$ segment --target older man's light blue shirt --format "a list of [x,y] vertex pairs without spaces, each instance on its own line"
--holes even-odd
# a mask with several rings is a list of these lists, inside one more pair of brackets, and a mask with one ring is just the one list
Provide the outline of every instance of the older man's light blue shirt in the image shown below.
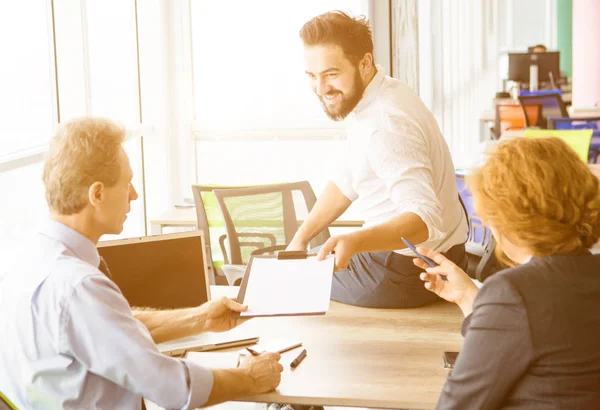
[[0,350],[0,391],[20,409],[140,409],[142,396],[165,408],[183,409],[200,407],[207,399],[213,384],[212,372],[189,361],[170,358],[159,353],[146,327],[132,316],[131,308],[117,286],[97,269],[100,259],[95,245],[81,234],[55,221],[49,221],[31,245],[31,252],[18,268],[8,274],[0,284],[0,327],[3,341]]

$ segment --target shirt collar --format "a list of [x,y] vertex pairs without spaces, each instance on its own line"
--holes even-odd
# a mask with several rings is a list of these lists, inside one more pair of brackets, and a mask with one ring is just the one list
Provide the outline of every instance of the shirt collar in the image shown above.
[[95,244],[82,234],[67,226],[59,222],[52,219],[48,219],[40,230],[40,233],[48,237],[55,239],[64,245],[77,257],[95,267],[98,267],[100,262],[100,257]]
[[383,82],[385,75],[383,69],[380,65],[376,65],[377,72],[363,92],[361,99],[352,112],[354,115],[358,114],[367,107],[374,97],[378,92]]

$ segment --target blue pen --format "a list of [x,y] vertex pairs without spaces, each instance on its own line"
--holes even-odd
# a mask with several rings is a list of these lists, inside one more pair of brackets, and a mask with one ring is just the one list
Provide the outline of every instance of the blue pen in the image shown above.
[[[429,258],[419,253],[416,248],[413,244],[403,237],[401,237],[402,240],[411,251],[413,251],[417,257],[425,262],[431,267],[435,267],[439,266],[438,264]],[[442,280],[446,281],[448,280],[446,275],[439,274]]]

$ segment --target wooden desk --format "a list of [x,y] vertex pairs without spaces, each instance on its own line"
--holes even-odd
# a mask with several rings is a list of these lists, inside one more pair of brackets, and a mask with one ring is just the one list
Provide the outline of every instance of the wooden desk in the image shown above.
[[[156,218],[150,220],[152,235],[157,235],[162,233],[164,227],[184,227],[194,229],[197,224],[197,218],[195,208],[175,208],[164,213]],[[354,220],[335,220],[329,227],[359,228],[363,226],[364,221]]]
[[[480,141],[486,140],[490,138],[485,138],[486,130],[486,124],[495,122],[495,112],[493,108],[491,109],[487,109],[481,112],[479,117],[480,129]],[[575,118],[581,117],[596,116],[600,116],[600,106],[596,109],[584,109],[572,108],[568,110],[570,117]],[[499,101],[508,101],[515,102],[511,99],[503,99]]]
[[[350,306],[331,301],[330,312],[322,316],[255,318],[244,323],[233,331],[245,334],[257,334],[263,339],[282,338],[301,341],[309,354],[293,372],[288,365],[299,353],[299,349],[284,353],[281,362],[285,368],[279,388],[274,392],[238,399],[243,402],[265,402],[338,406],[389,408],[431,409],[435,406],[448,373],[442,366],[442,352],[447,351],[459,351],[462,343],[460,328],[463,318],[459,308],[453,304],[442,302],[416,309],[369,309]],[[190,359],[202,363],[203,357],[214,365],[216,356],[222,358],[223,368],[232,363],[232,353],[213,353],[190,353]],[[230,287],[213,287],[211,291],[215,297],[226,292],[232,297]]]

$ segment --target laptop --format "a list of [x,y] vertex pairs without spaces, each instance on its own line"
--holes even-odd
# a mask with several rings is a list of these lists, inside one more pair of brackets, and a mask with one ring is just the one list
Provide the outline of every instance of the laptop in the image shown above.
[[[210,299],[210,287],[203,235],[202,231],[196,231],[140,237],[118,240],[103,241],[98,244],[98,252],[104,259],[109,269],[111,278],[119,287],[121,291],[132,307],[148,307],[156,309],[166,309],[194,307],[204,304]],[[221,333],[206,333],[158,344],[159,351],[171,356],[182,356],[189,351],[207,351],[254,344],[260,339],[252,334],[252,337],[236,335],[234,331]]]
[[168,309],[192,307],[198,306],[210,300],[210,288],[203,234],[201,230],[98,242],[98,252],[103,257],[109,269],[111,278],[119,287],[124,296],[132,307],[147,307],[157,309]]
[[246,345],[253,345],[259,341],[259,337],[255,336],[250,337],[246,337],[230,334],[232,331],[223,333],[213,333],[209,332],[175,340],[158,344],[157,346],[160,352],[175,357],[183,356],[188,352],[201,352],[217,350]]

